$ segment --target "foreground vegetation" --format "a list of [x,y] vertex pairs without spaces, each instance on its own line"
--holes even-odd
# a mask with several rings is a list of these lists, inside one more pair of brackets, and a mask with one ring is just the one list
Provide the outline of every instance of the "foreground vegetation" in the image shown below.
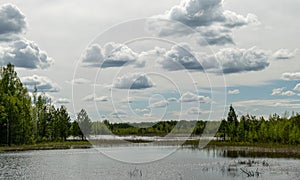
[[85,138],[82,132],[90,131],[90,121],[84,109],[78,115],[77,120],[71,123],[71,120],[67,110],[64,106],[57,108],[51,103],[51,99],[47,98],[44,93],[38,93],[36,87],[31,97],[28,91],[23,85],[16,73],[12,64],[8,64],[7,67],[1,67],[0,72],[0,145],[5,146],[30,144],[34,144],[44,142],[50,142],[65,141],[70,136],[81,136],[82,139],[86,139]]
[[38,93],[36,87],[31,96],[18,77],[12,64],[8,64],[7,67],[2,67],[0,71],[0,147],[29,145],[33,146],[47,144],[53,147],[58,142],[64,142],[61,144],[75,143],[66,140],[71,137],[76,137],[84,140],[91,135],[109,135],[111,134],[123,136],[129,135],[146,136],[163,136],[172,134],[174,135],[191,134],[191,136],[199,136],[205,134],[215,135],[220,144],[225,143],[229,144],[250,145],[289,145],[298,147],[300,143],[300,114],[297,113],[290,116],[286,115],[281,117],[276,114],[270,116],[267,120],[262,117],[257,117],[249,115],[241,116],[239,120],[235,112],[234,108],[230,106],[228,117],[220,122],[192,121],[163,121],[155,123],[111,123],[107,120],[100,122],[92,122],[88,116],[87,112],[83,109],[79,112],[75,121],[71,122],[67,109],[63,106],[56,108],[44,94]]
[[81,141],[73,141],[47,142],[43,142],[35,144],[18,145],[4,146],[0,146],[0,152],[3,151],[19,151],[36,150],[43,150],[62,149],[73,149],[84,148],[88,148],[92,147],[92,146],[89,141],[83,141],[79,140]]

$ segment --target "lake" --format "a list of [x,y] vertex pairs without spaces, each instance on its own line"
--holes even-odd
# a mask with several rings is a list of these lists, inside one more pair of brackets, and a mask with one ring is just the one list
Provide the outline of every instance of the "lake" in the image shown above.
[[270,179],[274,180],[289,179],[293,180],[300,179],[300,159],[291,158],[244,157],[237,153],[214,149],[204,150],[189,148],[184,148],[145,146],[137,146],[133,147],[108,147],[84,149],[54,150],[32,151],[0,153],[0,179],[98,179],[180,179],[223,179],[227,180],[236,179]]

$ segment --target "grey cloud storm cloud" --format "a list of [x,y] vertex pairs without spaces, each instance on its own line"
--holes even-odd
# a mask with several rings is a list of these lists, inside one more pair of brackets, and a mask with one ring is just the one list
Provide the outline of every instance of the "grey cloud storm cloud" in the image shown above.
[[12,34],[25,32],[27,25],[24,14],[14,5],[10,4],[5,4],[0,7],[0,35],[5,34]]

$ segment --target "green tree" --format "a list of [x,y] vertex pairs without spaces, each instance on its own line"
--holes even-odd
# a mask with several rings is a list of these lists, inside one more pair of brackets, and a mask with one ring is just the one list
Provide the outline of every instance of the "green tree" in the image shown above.
[[73,121],[71,125],[70,134],[71,135],[74,137],[82,136],[82,134],[81,130],[77,121]]
[[71,125],[70,120],[71,120],[69,116],[66,108],[64,107],[66,106],[61,106],[59,110],[58,111],[58,122],[60,127],[59,128],[59,136],[60,136],[62,140],[66,140],[70,133],[69,130]]
[[77,117],[77,121],[81,130],[82,134],[81,133],[82,140],[86,139],[90,135],[91,131],[91,124],[92,126],[90,118],[88,116],[87,112],[83,109],[78,113]]
[[23,144],[30,143],[32,135],[31,126],[32,126],[30,110],[31,106],[31,101],[26,88],[23,87],[23,85],[17,75],[12,64],[8,64],[7,67],[2,67],[0,73],[0,95],[1,93],[0,101],[0,111],[1,115],[0,122],[1,135],[0,140],[0,144],[9,144],[7,145],[16,144]]
[[232,105],[230,105],[230,106],[227,118],[228,125],[227,128],[227,133],[231,141],[236,140],[237,138],[237,128],[239,123],[238,122],[237,116],[234,109]]

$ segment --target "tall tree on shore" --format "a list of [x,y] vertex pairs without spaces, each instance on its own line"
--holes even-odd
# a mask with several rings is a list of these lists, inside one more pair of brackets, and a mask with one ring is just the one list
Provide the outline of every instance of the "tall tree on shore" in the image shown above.
[[92,126],[90,118],[88,116],[87,112],[83,109],[78,113],[77,117],[77,121],[81,130],[82,134],[81,133],[82,140],[86,139],[90,135],[91,131],[91,126]]
[[230,106],[227,118],[228,125],[227,126],[227,132],[230,139],[232,141],[237,139],[237,129],[239,122],[238,124],[238,119],[234,109],[232,105],[230,105]]
[[2,67],[0,73],[0,95],[1,93],[0,110],[1,115],[0,122],[1,135],[0,138],[0,144],[9,144],[7,145],[16,144],[22,144],[29,143],[32,139],[32,134],[30,130],[31,126],[32,126],[30,109],[31,107],[31,100],[26,88],[23,87],[23,85],[17,75],[12,64],[8,64],[7,67]]
[[59,130],[60,136],[62,139],[62,140],[66,140],[70,133],[70,130],[69,132],[71,125],[70,120],[71,120],[69,116],[66,108],[64,107],[66,106],[61,106],[61,107],[58,111],[58,121],[60,126]]

